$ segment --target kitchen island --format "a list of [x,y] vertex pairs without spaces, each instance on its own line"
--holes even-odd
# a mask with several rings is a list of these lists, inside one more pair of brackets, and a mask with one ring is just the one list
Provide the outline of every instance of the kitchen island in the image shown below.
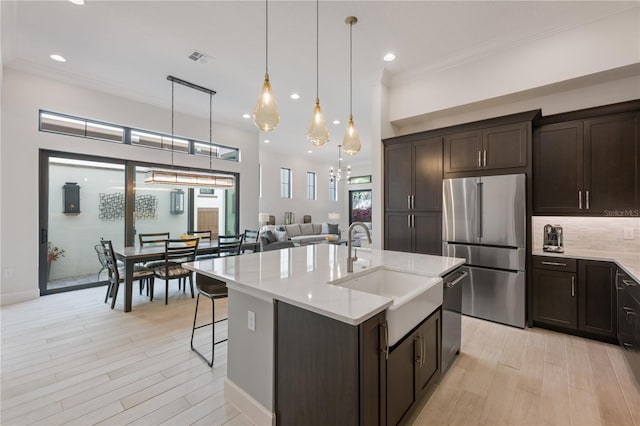
[[[378,389],[364,383],[371,374],[362,374],[365,364],[375,367],[375,358],[385,359],[383,339],[388,336],[381,326],[385,323],[385,311],[399,304],[397,297],[387,294],[362,291],[347,286],[360,285],[357,278],[383,270],[425,277],[422,290],[404,296],[403,306],[424,291],[436,295],[420,313],[425,322],[429,316],[438,315],[442,298],[442,276],[462,265],[464,259],[367,249],[358,249],[353,273],[347,273],[347,247],[323,244],[194,262],[186,266],[198,273],[226,282],[229,289],[228,358],[225,397],[258,424],[285,423],[286,413],[282,412],[284,394],[305,399],[303,393],[319,399],[313,409],[330,414],[339,404],[351,414],[356,423],[363,423],[362,403],[363,393],[371,392],[369,400],[379,399]],[[322,381],[297,395],[282,391],[284,385],[281,380],[284,376],[301,378],[300,383]],[[335,392],[325,392],[318,394],[318,390],[331,385],[331,376],[337,379]],[[365,358],[364,345],[369,345],[369,361]],[[287,366],[295,367],[295,371],[284,371]],[[354,387],[351,392],[344,391],[350,384]],[[351,402],[355,403],[355,409],[346,407]],[[280,363],[286,358],[287,364]],[[382,380],[376,376],[372,380]]]

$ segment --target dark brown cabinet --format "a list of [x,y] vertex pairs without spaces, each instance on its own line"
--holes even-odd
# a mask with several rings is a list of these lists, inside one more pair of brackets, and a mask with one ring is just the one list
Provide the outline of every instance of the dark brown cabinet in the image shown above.
[[636,215],[640,204],[640,165],[638,164],[640,123],[640,113],[627,113],[594,118],[586,120],[577,120],[544,125],[535,130],[533,151],[534,169],[533,185],[534,189],[533,206],[534,213],[547,214]]
[[442,137],[436,137],[391,144],[385,147],[385,249],[391,250],[441,255],[442,189]]
[[385,392],[386,361],[382,350],[384,346],[384,334],[381,327],[386,316],[383,312],[359,325],[354,326],[278,301],[276,305],[275,344],[275,408],[278,425],[326,425],[330,424],[351,425],[366,425],[383,424],[386,416]]
[[441,314],[439,310],[435,312],[390,351],[387,363],[387,416],[386,421],[387,425],[395,425],[403,422],[409,417],[416,403],[431,391],[438,380],[440,371],[440,349],[441,341],[440,328]]
[[615,282],[615,265],[609,262],[595,261],[581,261],[577,262],[579,267],[578,274],[579,278],[578,295],[578,328],[587,332],[613,338],[617,337],[616,295]]
[[444,141],[444,173],[468,172],[482,170],[489,170],[519,168],[526,167],[528,162],[528,150],[530,137],[529,133],[530,125],[523,122],[452,134],[445,136]]
[[390,145],[385,148],[385,211],[441,211],[442,201],[442,138],[438,137],[407,143]]
[[569,259],[561,257],[549,257],[533,256],[533,320],[536,325],[544,325],[590,337],[601,338],[608,341],[615,339],[617,332],[615,274],[615,268],[612,263],[597,261]]

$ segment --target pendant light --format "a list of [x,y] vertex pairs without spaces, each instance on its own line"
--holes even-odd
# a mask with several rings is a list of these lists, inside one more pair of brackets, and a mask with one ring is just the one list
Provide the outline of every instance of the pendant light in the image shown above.
[[317,146],[321,146],[329,140],[329,133],[324,115],[321,110],[319,98],[319,0],[316,0],[316,100],[310,123],[307,132],[307,138],[312,145]]
[[[330,167],[329,178],[330,183],[339,182],[342,178],[342,145],[338,145],[338,166],[336,171],[333,167]],[[346,178],[349,179],[351,172],[351,167],[349,164],[347,167],[347,174]]]
[[[205,187],[226,189],[234,187],[234,181],[233,177],[226,175],[217,175],[212,173],[212,153],[213,149],[212,136],[212,99],[215,91],[186,81],[172,76],[166,78],[171,81],[171,170],[153,168],[146,172],[144,183],[171,185],[177,185],[199,187]],[[178,170],[174,168],[174,91],[175,83],[197,90],[207,93],[210,99],[209,104],[209,173],[194,172],[190,171]]]
[[265,22],[266,22],[265,29],[265,57],[266,61],[265,74],[265,78],[263,84],[262,89],[253,112],[254,123],[260,130],[265,132],[274,130],[278,125],[280,121],[280,116],[275,98],[272,93],[269,79],[268,66],[268,0],[265,0],[266,5]]
[[361,148],[361,144],[359,136],[354,124],[352,112],[352,73],[352,26],[358,22],[357,16],[350,16],[345,19],[345,23],[349,25],[350,37],[350,49],[349,53],[350,61],[350,110],[349,119],[343,142],[343,148],[345,153],[352,156],[358,153]]

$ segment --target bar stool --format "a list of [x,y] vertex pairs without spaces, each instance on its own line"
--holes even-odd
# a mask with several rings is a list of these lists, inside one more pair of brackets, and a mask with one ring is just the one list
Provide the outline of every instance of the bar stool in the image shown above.
[[[196,285],[198,294],[197,297],[191,339],[191,349],[204,360],[206,361],[210,368],[213,366],[215,345],[222,343],[228,340],[227,338],[215,342],[215,324],[222,321],[228,320],[228,317],[215,321],[215,300],[228,297],[228,291],[226,283],[201,274],[196,274]],[[212,344],[211,348],[212,352],[210,361],[199,351],[194,346],[193,342],[195,330],[208,326],[212,326]],[[196,323],[199,303],[199,299],[201,295],[210,299],[212,303],[212,313],[211,322],[197,326]]]

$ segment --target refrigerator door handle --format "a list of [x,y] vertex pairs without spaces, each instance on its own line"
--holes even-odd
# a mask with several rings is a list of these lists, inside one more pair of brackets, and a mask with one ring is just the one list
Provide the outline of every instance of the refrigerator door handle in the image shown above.
[[478,237],[482,239],[483,233],[482,225],[483,219],[482,215],[483,213],[483,207],[482,203],[483,197],[483,184],[484,183],[480,182],[477,185],[477,199],[478,211],[477,215],[478,227]]

